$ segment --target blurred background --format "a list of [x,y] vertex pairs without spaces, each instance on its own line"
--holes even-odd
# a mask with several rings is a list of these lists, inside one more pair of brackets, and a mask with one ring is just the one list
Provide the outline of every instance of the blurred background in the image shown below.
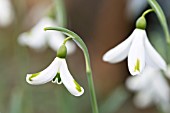
[[[43,51],[37,51],[27,46],[19,45],[18,38],[21,33],[26,32],[33,28],[40,20],[51,12],[55,13],[56,12],[52,9],[57,7],[58,0],[0,0],[0,76],[0,113],[91,113],[90,99],[87,84],[87,80],[85,72],[85,65],[83,53],[78,47],[73,54],[71,54],[66,58],[71,72],[74,77],[85,89],[85,93],[79,97],[72,96],[63,85],[59,85],[48,83],[43,85],[35,86],[30,85],[25,81],[26,73],[34,73],[42,70],[47,67],[56,56],[56,51],[50,48],[48,48]],[[60,0],[64,3],[66,14],[67,28],[75,32],[82,37],[89,50],[93,72],[93,76],[100,113],[163,113],[155,104],[145,108],[136,107],[133,101],[134,93],[127,89],[125,85],[126,80],[130,75],[127,68],[127,63],[126,61],[119,63],[113,65],[102,61],[102,57],[105,52],[114,47],[128,37],[135,28],[135,20],[141,15],[143,11],[149,8],[149,6],[145,0],[64,0]],[[147,15],[148,26],[147,31],[154,46],[168,63],[169,57],[166,56],[167,50],[164,34],[155,14],[154,13]],[[169,23],[170,0],[158,0],[164,11]],[[3,5],[4,1],[8,2]],[[165,80],[169,82],[169,78]]]

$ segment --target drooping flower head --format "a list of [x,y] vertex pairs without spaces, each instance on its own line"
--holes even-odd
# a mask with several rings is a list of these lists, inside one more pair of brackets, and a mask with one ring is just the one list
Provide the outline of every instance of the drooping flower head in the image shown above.
[[32,74],[27,74],[26,79],[26,80],[29,84],[36,85],[44,84],[51,81],[54,83],[61,84],[63,83],[64,85],[71,94],[75,96],[80,96],[84,93],[84,89],[77,83],[70,73],[68,69],[67,64],[65,59],[67,54],[67,49],[64,43],[59,49],[57,53],[57,57],[54,60],[47,68],[40,72]]
[[[37,51],[41,51],[45,49],[48,45],[50,47],[55,51],[57,51],[59,49],[60,45],[63,41],[65,38],[65,36],[60,32],[53,31],[45,32],[44,32],[43,28],[47,26],[58,26],[57,22],[51,18],[49,17],[45,17],[43,18],[28,32],[21,33],[18,38],[18,41],[20,45],[27,46]],[[76,48],[75,44],[71,42],[67,42],[66,45],[68,49],[68,54],[70,54],[74,52]]]
[[128,89],[134,92],[135,92],[135,96],[134,101],[135,105],[140,108],[145,108],[153,104],[159,106],[161,106],[163,110],[167,111],[169,109],[170,101],[170,87],[167,81],[162,73],[159,69],[157,69],[150,67],[146,67],[146,68],[142,74],[138,76],[132,77],[128,77],[128,79],[126,81],[126,85]]
[[5,27],[9,25],[9,23],[10,25],[13,20],[14,18],[14,13],[12,5],[10,0],[0,0],[0,27],[3,26],[1,27]]
[[136,75],[140,74],[144,70],[146,65],[147,65],[164,70],[167,68],[166,63],[162,57],[159,54],[153,47],[149,41],[145,30],[146,26],[146,21],[144,17],[145,16],[143,16],[139,18],[136,23],[136,28],[130,36],[124,41],[120,44],[114,48],[105,53],[103,57],[103,60],[110,63],[116,63],[121,61],[128,57],[128,67],[131,74],[132,75]]

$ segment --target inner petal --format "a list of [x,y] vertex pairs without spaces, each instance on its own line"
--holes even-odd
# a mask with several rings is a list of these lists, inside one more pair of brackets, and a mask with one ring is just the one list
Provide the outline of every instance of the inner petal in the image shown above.
[[53,83],[61,84],[62,82],[59,71],[53,79],[52,82]]

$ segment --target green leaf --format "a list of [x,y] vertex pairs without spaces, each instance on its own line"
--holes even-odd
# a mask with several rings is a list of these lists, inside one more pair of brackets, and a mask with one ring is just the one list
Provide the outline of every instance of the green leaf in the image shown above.
[[162,9],[156,0],[147,0],[150,6],[154,9],[157,16],[160,22],[162,27],[163,27],[163,31],[164,31],[167,42],[168,43],[170,44],[170,38],[169,31],[166,18],[165,19],[165,15]]

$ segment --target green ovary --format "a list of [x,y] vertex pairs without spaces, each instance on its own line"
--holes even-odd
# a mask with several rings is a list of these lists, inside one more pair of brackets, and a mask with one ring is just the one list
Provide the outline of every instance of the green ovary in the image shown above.
[[74,82],[76,86],[77,91],[79,92],[83,91],[81,89],[81,87],[74,79]]
[[136,64],[134,68],[134,72],[139,71],[140,73],[140,61],[141,60],[137,59]]
[[32,77],[33,78],[37,76],[41,73],[39,71],[38,73],[32,74],[29,78],[30,81],[32,81]]

